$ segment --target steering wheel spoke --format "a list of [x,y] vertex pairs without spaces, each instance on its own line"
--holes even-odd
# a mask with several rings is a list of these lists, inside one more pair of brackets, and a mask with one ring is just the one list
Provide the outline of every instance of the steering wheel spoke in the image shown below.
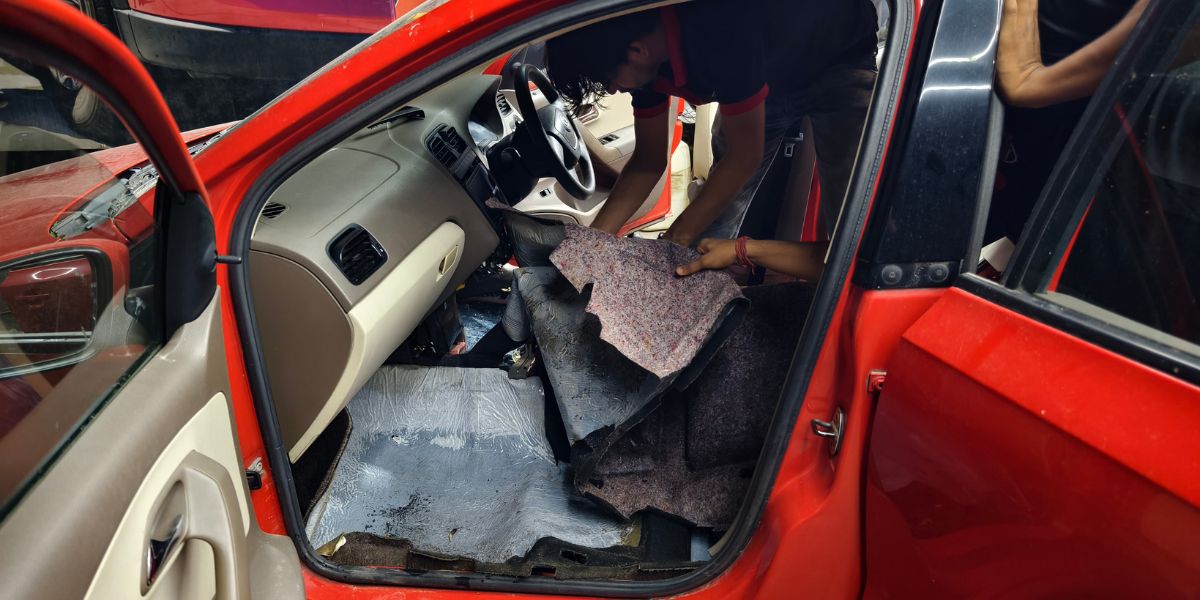
[[566,166],[570,160],[570,154],[564,151],[564,145],[557,139],[552,136],[549,140],[549,146],[556,159]]

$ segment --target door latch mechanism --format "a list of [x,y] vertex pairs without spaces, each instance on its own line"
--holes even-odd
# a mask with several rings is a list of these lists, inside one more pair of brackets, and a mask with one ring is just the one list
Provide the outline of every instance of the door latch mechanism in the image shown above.
[[836,456],[839,451],[843,436],[845,425],[845,413],[840,406],[835,408],[834,416],[830,421],[826,421],[817,419],[812,420],[811,425],[813,433],[821,437],[830,439],[831,444],[829,450],[831,456]]

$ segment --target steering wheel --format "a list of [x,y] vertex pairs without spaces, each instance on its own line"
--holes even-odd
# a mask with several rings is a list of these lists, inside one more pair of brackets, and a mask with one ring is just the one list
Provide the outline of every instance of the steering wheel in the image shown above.
[[[595,174],[590,154],[559,93],[542,70],[530,64],[515,63],[512,67],[517,106],[522,119],[520,126],[529,140],[539,162],[545,165],[551,175],[558,181],[568,194],[579,200],[585,199],[595,191]],[[529,83],[535,84],[548,101],[547,106],[536,109]]]

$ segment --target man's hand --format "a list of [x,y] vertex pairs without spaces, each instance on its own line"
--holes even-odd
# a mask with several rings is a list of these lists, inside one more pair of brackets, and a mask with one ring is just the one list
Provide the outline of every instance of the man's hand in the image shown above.
[[710,238],[706,238],[696,247],[702,256],[698,259],[688,264],[676,268],[677,276],[688,276],[703,270],[721,270],[729,267],[736,262],[736,240]]
[[660,115],[644,118],[635,118],[634,128],[635,146],[632,156],[618,175],[610,193],[591,225],[593,228],[616,235],[645,201],[667,168],[670,137],[670,128],[674,123],[674,112],[667,110]]
[[[811,281],[818,280],[823,270],[824,264],[823,260],[828,248],[828,242],[815,242],[802,243],[786,241],[746,239],[746,258],[753,264],[775,272]],[[702,255],[699,259],[677,268],[675,273],[679,276],[688,276],[703,270],[719,270],[729,267],[737,262],[736,240],[707,238],[700,243],[697,249]]]
[[662,238],[686,247],[691,245],[699,233],[691,231],[679,226],[678,220],[663,234]]

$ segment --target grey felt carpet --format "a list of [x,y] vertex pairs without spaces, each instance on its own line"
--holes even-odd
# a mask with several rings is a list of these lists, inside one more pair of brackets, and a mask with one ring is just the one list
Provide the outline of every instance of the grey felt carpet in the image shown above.
[[578,292],[591,285],[591,295],[585,311],[598,317],[601,324],[600,338],[613,346],[635,363],[662,379],[675,374],[691,364],[730,304],[736,301],[744,302],[740,289],[724,271],[704,271],[688,277],[677,277],[674,268],[696,259],[699,255],[696,251],[668,241],[617,237],[589,228],[567,225],[565,239],[550,256],[551,261]]
[[688,402],[687,459],[693,470],[757,459],[778,399],[810,306],[815,284],[801,283],[750,286],[742,290],[752,304],[745,318],[704,371],[683,394]]
[[666,388],[665,382],[630,360],[612,346],[600,340],[600,321],[584,310],[591,294],[579,294],[552,266],[520,269],[517,276],[517,286],[530,316],[529,320],[564,420],[569,441],[574,444],[596,431],[617,426],[633,417]]
[[309,515],[306,532],[316,548],[348,532],[363,532],[410,541],[413,548],[487,562],[501,562],[529,551],[540,538],[551,536],[578,545],[603,548],[620,544],[630,526],[573,492],[565,467],[556,463],[544,432],[543,414],[544,394],[539,379],[509,380],[504,370],[395,366],[382,368],[348,404],[353,430],[329,485]]
[[742,291],[752,303],[746,317],[705,369],[686,390],[669,394],[659,409],[614,443],[584,483],[577,481],[580,491],[603,502],[625,517],[645,508],[661,510],[701,526],[723,529],[729,526],[740,505],[780,395],[811,300],[813,287],[805,282],[748,287]]
[[698,526],[724,530],[735,515],[753,472],[754,462],[735,463],[694,471],[688,466],[685,454],[687,406],[683,399],[672,393],[659,408],[614,444],[602,459],[589,479],[579,484],[580,491],[606,504],[620,514],[628,516],[645,509],[655,509],[681,518]]

